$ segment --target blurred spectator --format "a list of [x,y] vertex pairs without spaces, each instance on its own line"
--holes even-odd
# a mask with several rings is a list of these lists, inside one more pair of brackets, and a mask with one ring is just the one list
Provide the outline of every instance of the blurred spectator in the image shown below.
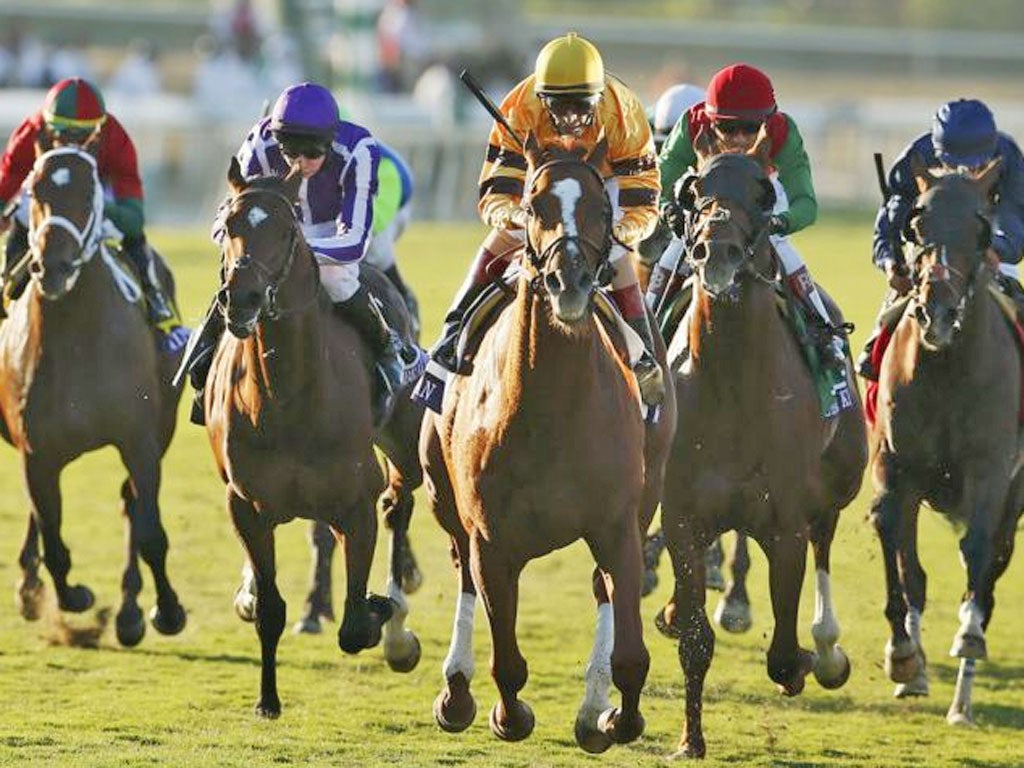
[[47,85],[47,50],[39,39],[29,33],[21,20],[15,20],[7,27],[6,34],[0,45],[0,87],[40,88]]
[[220,117],[256,115],[267,90],[259,79],[255,68],[242,60],[232,46],[222,45],[212,36],[204,35],[197,39],[194,48],[198,61],[194,72],[193,93],[200,110],[209,115]]
[[69,78],[82,78],[88,80],[95,80],[92,66],[84,52],[84,46],[76,42],[66,41],[60,41],[48,54],[45,69],[45,85],[49,86]]
[[259,60],[266,27],[251,0],[233,0],[231,7],[214,15],[211,26],[214,34],[219,42],[230,45],[235,53],[242,62],[256,64]]
[[162,89],[161,78],[157,63],[157,48],[150,40],[140,39],[132,43],[127,53],[112,75],[107,87],[110,92],[128,96],[145,96],[159,93]]
[[427,46],[415,0],[387,0],[377,21],[378,73],[378,84],[381,90],[387,93],[409,92],[427,51]]

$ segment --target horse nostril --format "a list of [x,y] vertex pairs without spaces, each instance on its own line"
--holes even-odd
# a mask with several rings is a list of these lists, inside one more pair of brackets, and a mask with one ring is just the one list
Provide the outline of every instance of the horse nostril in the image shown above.
[[691,257],[692,261],[697,264],[702,264],[708,259],[708,250],[706,245],[703,241],[694,245]]
[[43,267],[42,263],[36,260],[32,260],[29,265],[29,270],[31,274],[36,275],[40,275],[43,271]]
[[587,291],[593,283],[593,277],[583,271],[578,277],[577,281],[577,288],[581,291]]
[[561,292],[562,288],[561,280],[557,274],[553,272],[551,272],[545,275],[544,282],[547,290],[553,294],[557,294]]

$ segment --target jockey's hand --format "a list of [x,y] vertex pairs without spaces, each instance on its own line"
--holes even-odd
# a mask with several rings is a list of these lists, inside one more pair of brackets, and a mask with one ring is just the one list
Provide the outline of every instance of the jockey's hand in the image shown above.
[[528,217],[527,213],[521,206],[510,203],[494,210],[489,213],[486,223],[491,227],[495,229],[501,230],[521,228],[525,228]]
[[623,219],[613,225],[613,238],[627,248],[632,249],[635,247],[636,243],[640,241],[643,231],[639,225],[635,222]]
[[898,295],[903,296],[909,293],[913,287],[913,283],[909,276],[907,267],[903,264],[899,264],[892,260],[888,260],[885,266],[885,272],[889,285]]
[[768,223],[769,233],[772,235],[785,235],[788,230],[788,222],[784,216],[776,214],[769,216]]
[[685,232],[686,216],[685,211],[675,200],[668,200],[663,206],[661,212],[661,216],[675,237],[683,239]]

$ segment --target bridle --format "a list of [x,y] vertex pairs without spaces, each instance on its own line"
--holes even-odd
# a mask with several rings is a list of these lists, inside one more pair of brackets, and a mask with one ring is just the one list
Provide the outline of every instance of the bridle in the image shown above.
[[[236,195],[231,203],[233,207],[240,201],[259,196],[268,196],[283,204],[288,212],[291,224],[289,240],[286,256],[280,268],[275,271],[268,268],[246,251],[234,262],[234,270],[243,272],[250,269],[266,281],[264,300],[259,313],[268,320],[276,320],[287,315],[294,314],[305,310],[317,300],[319,289],[319,281],[314,268],[314,286],[310,299],[294,307],[281,307],[278,299],[280,287],[290,274],[298,252],[301,233],[293,202],[285,195],[279,191],[262,187],[249,187]],[[226,316],[227,310],[228,287],[223,281],[216,298],[219,310]]]
[[[608,260],[613,240],[612,227],[612,206],[603,178],[598,169],[586,162],[577,159],[557,158],[544,163],[533,170],[528,181],[527,192],[522,201],[532,219],[534,215],[530,202],[535,195],[536,184],[541,175],[558,166],[583,167],[597,182],[602,194],[602,219],[606,224],[604,240],[598,242],[582,234],[563,234],[553,239],[539,253],[531,240],[528,227],[525,251],[535,275],[532,283],[539,284],[550,260],[557,254],[564,251],[574,267],[580,267],[584,248],[588,248],[597,255],[598,266],[594,274],[591,289],[605,285],[611,281],[612,268]],[[566,248],[573,243],[577,248],[570,250]]]
[[689,215],[690,226],[687,227],[686,248],[686,258],[695,269],[703,265],[709,256],[699,257],[696,252],[699,245],[713,239],[701,240],[700,236],[716,225],[731,225],[740,231],[742,262],[736,273],[748,275],[767,283],[773,283],[772,277],[763,275],[753,266],[755,257],[764,246],[770,233],[768,216],[758,213],[750,214],[750,220],[759,223],[752,231],[746,232],[733,218],[733,210],[721,205],[715,210],[710,209],[717,203],[722,203],[725,198],[708,196],[697,199]]
[[[78,248],[77,256],[70,262],[71,275],[68,279],[69,288],[77,281],[82,269],[92,258],[99,248],[103,235],[103,216],[104,202],[103,191],[99,179],[96,159],[90,153],[76,146],[64,146],[49,150],[38,157],[33,165],[32,174],[34,179],[38,179],[47,163],[53,158],[68,155],[84,159],[89,163],[94,189],[92,206],[85,224],[81,228],[68,217],[51,212],[39,222],[30,221],[28,236],[29,248],[33,260],[42,261],[42,234],[53,226],[67,231],[74,240]],[[63,166],[50,172],[53,183],[60,185],[58,175],[65,171],[70,182],[70,169]],[[39,281],[39,272],[32,272],[32,279]],[[34,182],[28,187],[31,195]]]

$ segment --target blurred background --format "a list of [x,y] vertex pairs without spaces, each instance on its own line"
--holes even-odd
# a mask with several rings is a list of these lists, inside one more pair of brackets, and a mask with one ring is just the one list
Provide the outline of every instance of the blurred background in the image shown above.
[[634,0],[491,0],[149,0],[142,2],[75,0],[4,0],[0,7],[0,125],[4,137],[41,102],[48,85],[71,74],[91,77],[103,88],[109,106],[136,140],[146,187],[148,219],[159,224],[200,225],[209,221],[222,194],[228,160],[261,110],[288,84],[306,78],[332,85],[345,109],[409,159],[417,178],[416,218],[455,220],[475,217],[476,183],[485,145],[488,118],[455,79],[468,66],[496,100],[531,70],[536,51],[544,41],[574,28],[599,46],[607,68],[625,80],[649,105],[666,86],[685,80],[702,86],[719,67],[742,59],[765,69],[774,80],[780,105],[798,120],[812,159],[818,196],[825,205],[867,208],[879,200],[870,153],[881,150],[890,162],[907,142],[927,128],[939,103],[963,95],[987,100],[1002,130],[1024,136],[1024,95],[1020,83],[1024,53],[1024,15],[1017,0]]

